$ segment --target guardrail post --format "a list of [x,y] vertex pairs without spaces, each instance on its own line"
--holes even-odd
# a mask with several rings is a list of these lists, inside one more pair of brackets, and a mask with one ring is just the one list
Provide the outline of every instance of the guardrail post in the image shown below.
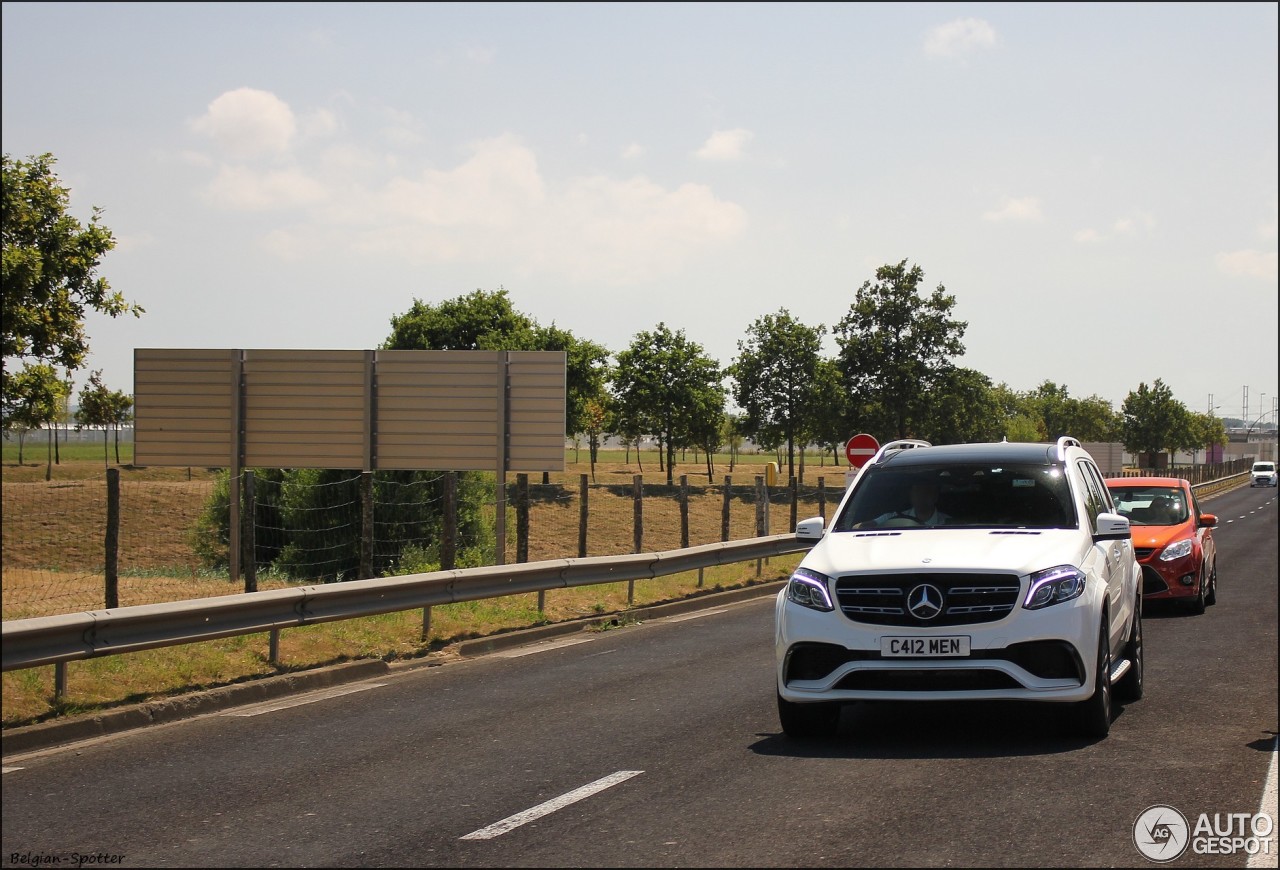
[[589,513],[588,508],[588,497],[589,487],[587,474],[581,474],[580,479],[580,499],[579,522],[578,557],[584,559],[587,555],[587,530]]
[[269,633],[269,646],[268,661],[271,666],[275,667],[279,667],[279,641],[280,629],[272,628]]
[[118,550],[120,519],[120,484],[118,468],[108,468],[107,473],[107,513],[104,545],[105,551],[105,566],[104,570],[105,584],[104,595],[105,607],[110,610],[119,607],[118,586]]

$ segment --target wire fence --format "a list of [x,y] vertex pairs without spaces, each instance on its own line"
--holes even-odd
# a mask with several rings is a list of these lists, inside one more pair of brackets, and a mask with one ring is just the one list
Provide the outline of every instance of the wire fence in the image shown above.
[[[187,480],[118,480],[118,504],[113,510],[111,472],[83,480],[4,484],[2,490],[3,559],[0,565],[0,609],[5,620],[232,594],[239,592],[460,567],[668,550],[793,531],[798,520],[831,513],[843,492],[844,474],[835,470],[808,485],[765,486],[763,477],[725,476],[719,483],[654,482],[636,474],[629,482],[589,483],[587,476],[540,484],[521,474],[507,481],[503,559],[497,559],[497,487],[492,473],[467,476],[457,502],[471,507],[469,519],[445,521],[449,474],[380,475],[372,483],[358,472],[320,472],[309,482],[266,473],[253,474],[255,494],[245,527],[253,585],[229,572],[227,529],[215,521],[226,513],[227,478]],[[1201,483],[1248,470],[1248,460],[1218,464],[1157,471]]]
[[[245,581],[228,571],[226,530],[210,523],[226,505],[226,478],[185,481],[117,480],[118,508],[113,511],[110,471],[96,477],[68,482],[6,483],[3,488],[3,558],[0,567],[0,603],[4,620],[225,595],[246,591]],[[828,488],[823,477],[812,486],[765,487],[760,477],[700,485],[645,482],[642,475],[624,483],[534,483],[521,474],[506,484],[506,533],[503,563],[666,550],[793,530],[796,519],[828,512],[841,494],[842,474]],[[359,472],[303,484],[258,473],[248,529],[256,590],[352,579],[351,555],[366,547],[375,577],[441,568],[442,527],[404,519],[406,504],[419,515],[439,516],[445,475],[378,480],[368,510],[362,500]],[[495,525],[497,497],[495,476],[479,474],[465,488],[476,514],[471,522],[455,524],[454,567],[497,563]]]

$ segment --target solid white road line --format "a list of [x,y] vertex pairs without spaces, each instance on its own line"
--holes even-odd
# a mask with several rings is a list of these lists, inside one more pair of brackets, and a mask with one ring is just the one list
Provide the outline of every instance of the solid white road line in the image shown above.
[[461,837],[462,840],[486,840],[500,836],[520,826],[554,812],[643,773],[643,771],[618,771],[601,779],[485,827]]
[[384,686],[384,683],[367,683],[350,686],[342,686],[310,693],[303,696],[275,701],[228,711],[222,714],[226,716],[247,717],[259,715],[328,699]]
[[546,641],[505,651],[493,652],[494,657],[504,657],[509,658],[520,657],[593,641],[595,637],[571,637],[553,641]]
[[1278,790],[1277,785],[1277,752],[1280,748],[1280,738],[1275,738],[1266,782],[1264,786],[1259,813],[1268,815],[1272,823],[1271,834],[1265,839],[1269,841],[1267,848],[1250,855],[1246,864],[1247,868],[1264,867],[1277,867],[1280,857],[1277,853],[1277,834],[1274,826],[1280,821],[1277,817]]

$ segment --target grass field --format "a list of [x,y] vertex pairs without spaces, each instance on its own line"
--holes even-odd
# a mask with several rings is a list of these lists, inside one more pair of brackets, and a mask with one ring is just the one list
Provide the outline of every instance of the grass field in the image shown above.
[[[467,638],[575,618],[624,614],[628,607],[627,582],[546,592],[541,612],[536,593],[435,607],[430,614],[430,632],[423,637],[424,612],[417,610],[281,631],[277,662],[269,661],[269,635],[254,635],[68,663],[65,693],[55,698],[53,666],[3,674],[3,727],[11,727],[74,712],[84,712],[358,658],[406,658],[449,655],[451,646]],[[143,508],[122,515],[121,550],[129,550],[133,565],[147,565],[144,540],[154,547],[155,567],[121,579],[122,606],[148,599],[147,584],[167,584],[162,601],[243,591],[228,580],[202,576],[190,565],[177,572],[162,566],[177,543],[164,535],[178,536],[191,524],[192,489],[207,491],[212,475],[208,469],[140,469],[129,466],[132,444],[121,443],[121,485],[135,484],[147,494]],[[6,443],[3,450],[5,546],[3,582],[5,602],[19,599],[24,584],[50,582],[49,563],[73,561],[78,541],[92,551],[100,540],[104,509],[96,492],[85,495],[79,506],[54,522],[37,525],[49,535],[13,525],[26,513],[16,499],[24,488],[7,484],[44,482],[47,469],[44,444],[28,443],[19,466],[16,445]],[[758,576],[756,562],[639,582],[634,586],[634,607],[785,576],[799,559],[799,555],[771,560]],[[76,489],[104,476],[101,444],[63,444],[49,484],[76,498]],[[616,518],[593,527],[609,531],[593,532],[591,554],[632,552],[632,502],[628,497],[594,497],[590,509]],[[641,473],[647,484],[665,482],[656,453],[604,451],[595,469],[596,482],[625,484]],[[88,569],[68,572],[57,602],[60,613],[101,607],[102,573]],[[559,525],[535,514],[530,527],[561,530],[530,542],[530,560],[576,555],[576,521]],[[715,483],[731,472],[736,485],[748,485],[774,455],[739,456],[731,471],[728,456],[716,457]],[[569,450],[564,471],[548,474],[549,482],[576,491],[580,476],[591,472],[585,451]],[[669,514],[646,520],[646,550],[675,548],[647,542],[679,540]],[[808,481],[824,475],[834,498],[838,496],[845,469],[809,456]],[[707,484],[706,462],[689,457],[677,462],[676,475],[687,474],[691,485]],[[719,502],[710,496],[699,509],[691,502],[691,522],[712,523],[718,540]],[[753,532],[747,518],[736,518],[731,538],[749,537]],[[5,603],[5,619],[31,616]],[[263,589],[286,583],[266,578],[258,584]],[[556,512],[554,503],[533,509]],[[775,532],[787,523],[774,521]]]

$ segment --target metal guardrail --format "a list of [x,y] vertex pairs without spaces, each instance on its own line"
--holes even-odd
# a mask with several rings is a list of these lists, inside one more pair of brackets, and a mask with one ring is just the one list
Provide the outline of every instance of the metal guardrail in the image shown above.
[[[804,551],[816,543],[783,534],[653,553],[545,561],[507,566],[493,566],[319,585],[9,621],[0,624],[3,671],[189,643],[505,595],[643,579]],[[1240,484],[1250,476],[1244,473],[1193,486],[1199,496]]]
[[261,632],[499,596],[649,578],[809,550],[814,542],[798,540],[792,533],[652,553],[546,561],[435,572],[293,588],[7,621],[1,623],[3,671]]

